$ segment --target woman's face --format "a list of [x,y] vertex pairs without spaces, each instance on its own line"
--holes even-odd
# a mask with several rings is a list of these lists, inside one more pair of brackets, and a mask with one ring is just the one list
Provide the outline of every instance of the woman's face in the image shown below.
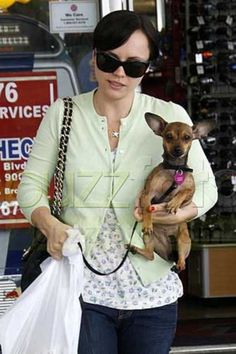
[[[98,89],[102,94],[106,96],[110,99],[121,99],[126,97],[133,93],[135,89],[140,83],[143,77],[133,78],[126,74],[123,67],[119,66],[114,72],[110,73],[104,72],[100,70],[97,66],[96,62],[96,58],[94,56],[95,68],[95,73],[96,79],[98,83]],[[133,60],[144,61],[149,61],[150,52],[148,40],[145,34],[139,30],[137,30],[130,36],[126,43],[115,49],[108,51],[109,54],[121,61]]]

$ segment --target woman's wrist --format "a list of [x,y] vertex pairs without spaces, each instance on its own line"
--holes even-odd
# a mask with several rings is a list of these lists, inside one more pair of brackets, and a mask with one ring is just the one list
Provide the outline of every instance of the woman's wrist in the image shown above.
[[46,237],[49,235],[50,231],[55,225],[57,223],[59,223],[59,220],[52,215],[50,209],[46,207],[39,207],[33,211],[31,218],[32,224],[38,228]]

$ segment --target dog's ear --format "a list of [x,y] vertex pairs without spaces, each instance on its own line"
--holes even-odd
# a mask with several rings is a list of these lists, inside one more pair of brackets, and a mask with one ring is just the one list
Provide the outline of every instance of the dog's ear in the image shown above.
[[152,113],[147,112],[146,114],[145,112],[145,118],[148,125],[153,131],[156,135],[161,136],[167,124],[168,124],[164,119],[157,115]]
[[200,139],[207,136],[210,131],[211,131],[215,128],[216,124],[214,121],[210,120],[203,120],[193,125],[192,129],[193,135],[193,139]]

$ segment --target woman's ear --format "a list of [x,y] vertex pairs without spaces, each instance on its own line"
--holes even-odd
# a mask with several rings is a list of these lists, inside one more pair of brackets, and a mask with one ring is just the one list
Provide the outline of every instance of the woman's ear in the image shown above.
[[92,56],[89,62],[90,68],[90,80],[96,82],[95,69],[96,57],[96,53],[94,49],[92,52]]
[[92,54],[92,64],[96,63],[95,62],[96,56],[96,51],[97,50],[93,49]]
[[149,71],[150,73],[150,65],[149,65],[145,72],[146,75]]

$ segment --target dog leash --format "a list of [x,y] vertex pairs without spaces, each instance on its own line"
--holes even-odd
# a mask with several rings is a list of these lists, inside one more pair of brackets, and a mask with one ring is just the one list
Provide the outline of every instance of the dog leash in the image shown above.
[[152,198],[151,203],[152,204],[158,204],[162,203],[165,199],[173,190],[177,188],[178,185],[177,184],[174,180],[172,184],[166,191],[167,192],[164,192],[162,196],[158,198],[155,196]]
[[83,260],[88,269],[97,275],[104,276],[112,274],[118,271],[122,266],[126,260],[129,252],[130,252],[131,242],[136,228],[138,223],[136,220],[132,229],[130,240],[129,244],[127,246],[127,250],[124,255],[121,261],[117,267],[113,270],[109,272],[106,273],[102,272],[99,271],[92,266],[85,257],[83,251],[82,247],[80,243],[78,243],[78,245],[80,248],[82,254]]

